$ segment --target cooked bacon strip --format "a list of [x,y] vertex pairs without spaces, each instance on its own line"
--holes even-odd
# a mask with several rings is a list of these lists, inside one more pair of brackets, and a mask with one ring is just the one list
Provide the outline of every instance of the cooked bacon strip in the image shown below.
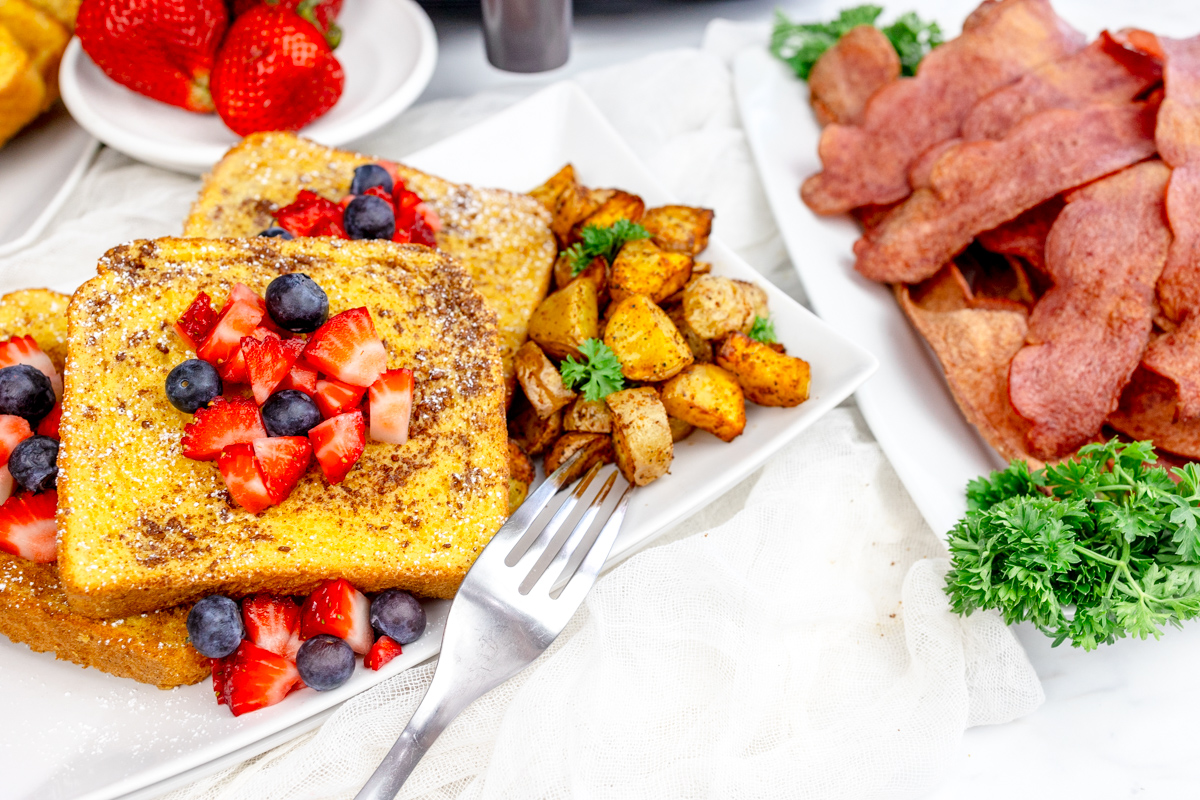
[[810,72],[808,80],[810,100],[819,123],[859,124],[862,120],[864,109],[868,99],[880,88],[899,77],[901,66],[897,52],[885,35],[873,25],[859,25],[847,32],[815,62]]
[[1187,317],[1176,329],[1153,338],[1143,358],[1143,366],[1174,382],[1177,388],[1178,400],[1176,412],[1181,419],[1192,420],[1200,417],[1200,315],[1194,314]]
[[1200,421],[1186,421],[1178,419],[1176,390],[1173,382],[1139,366],[1122,395],[1118,407],[1106,420],[1112,428],[1136,440],[1152,440],[1157,448],[1200,461]]
[[1047,240],[1047,263],[1054,286],[1036,305],[1030,317],[1028,344],[1014,357],[1009,376],[1010,398],[1017,412],[1032,423],[1027,439],[1030,452],[1045,460],[1067,455],[1095,436],[1117,406],[1123,390],[1140,361],[1148,343],[1154,312],[1154,287],[1163,268],[1171,238],[1163,210],[1165,187],[1171,171],[1161,161],[1144,162],[1071,193]]
[[1163,79],[1161,63],[1156,59],[1124,46],[1105,31],[1087,47],[1062,59],[1041,66],[1012,83],[991,93],[974,106],[962,124],[962,139],[1001,139],[1021,120],[1033,114],[1053,108],[1078,108],[1098,103],[1130,103]]
[[990,252],[1015,256],[1023,259],[1039,274],[1045,275],[1045,241],[1053,224],[1063,207],[1063,200],[1059,197],[1054,197],[1028,210],[991,230],[980,233],[977,238],[980,245]]
[[875,93],[868,101],[861,126],[831,125],[824,129],[818,150],[825,170],[807,179],[801,189],[802,198],[816,214],[838,214],[866,204],[887,204],[904,198],[909,192],[908,170],[913,161],[931,146],[958,133],[962,121],[976,101],[989,92],[1012,81],[1038,65],[1079,50],[1085,39],[1056,15],[1047,0],[1003,0],[987,10],[964,34],[932,50],[923,60],[915,77],[897,79]]
[[1002,140],[966,142],[949,149],[933,167],[929,187],[917,191],[855,244],[856,269],[868,279],[884,282],[916,283],[931,276],[981,233],[994,228],[1058,194],[1148,158],[1155,150],[1153,131],[1157,106],[1156,102],[1118,105],[1098,105],[1082,109],[1059,109],[1039,113],[1022,122]]

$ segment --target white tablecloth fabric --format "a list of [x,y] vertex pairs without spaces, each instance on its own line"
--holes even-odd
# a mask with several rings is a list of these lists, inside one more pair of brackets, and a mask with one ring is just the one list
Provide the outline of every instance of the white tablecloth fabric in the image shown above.
[[[993,613],[961,619],[950,613],[941,586],[946,564],[940,539],[926,526],[851,404],[830,414],[751,479],[667,535],[666,544],[639,553],[602,579],[566,632],[532,668],[475,703],[441,737],[400,794],[405,798],[853,798],[918,796],[935,785],[967,726],[1005,722],[1034,710],[1043,700],[1040,684],[1019,644]],[[768,277],[802,299],[758,183],[733,101],[727,57],[752,31],[715,25],[701,50],[672,51],[582,76],[579,81],[641,157],[683,201],[716,209],[716,232]],[[433,673],[431,664],[410,671],[347,703],[316,732],[169,795],[172,800],[351,798],[400,732]],[[0,290],[38,283],[69,291],[92,274],[97,257],[117,241],[177,234],[199,181],[139,164],[105,148],[59,218],[33,247],[0,262]],[[520,98],[515,94],[491,94],[415,107],[383,132],[357,144],[360,150],[398,158],[486,117]]]

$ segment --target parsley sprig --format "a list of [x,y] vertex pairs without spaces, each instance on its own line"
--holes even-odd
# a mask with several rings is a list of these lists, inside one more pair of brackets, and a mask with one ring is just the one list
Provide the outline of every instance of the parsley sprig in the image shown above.
[[610,226],[602,227],[587,225],[581,231],[581,241],[566,250],[571,261],[572,276],[577,275],[585,269],[595,257],[603,256],[610,264],[622,246],[627,242],[649,238],[651,234],[643,227],[626,219],[619,219]]
[[748,333],[749,338],[765,344],[771,344],[777,342],[773,321],[769,317],[756,316]]
[[1031,472],[1023,461],[971,482],[967,487],[968,513],[949,534],[952,568],[945,581],[953,610],[964,615],[983,608],[997,608],[1009,623],[1029,621],[1060,645],[1064,640],[1088,650],[1127,636],[1160,638],[1165,625],[1176,626],[1200,614],[1200,471],[1193,463],[1170,471],[1158,466],[1151,442],[1123,444],[1115,440],[1083,447],[1075,458]]
[[[841,11],[837,19],[827,23],[794,23],[784,14],[777,9],[770,44],[771,53],[789,64],[801,79],[807,80],[816,60],[843,35],[858,25],[875,25],[883,9],[875,5],[862,5]],[[918,64],[930,50],[943,42],[942,33],[936,22],[924,22],[912,11],[897,18],[891,25],[880,27],[899,55],[902,75],[914,75]]]
[[587,362],[580,362],[570,355],[560,364],[560,371],[564,382],[571,388],[578,388],[581,383],[584,400],[591,402],[599,401],[608,395],[624,388],[624,378],[621,371],[621,365],[615,353],[599,339],[592,338],[585,341],[579,348]]

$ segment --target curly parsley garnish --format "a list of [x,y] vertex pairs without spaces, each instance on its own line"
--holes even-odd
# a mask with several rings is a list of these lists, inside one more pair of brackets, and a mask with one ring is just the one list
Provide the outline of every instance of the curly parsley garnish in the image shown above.
[[643,227],[626,219],[619,219],[609,227],[585,226],[581,232],[581,241],[566,250],[571,261],[572,276],[577,275],[585,269],[595,257],[603,256],[610,264],[624,243],[648,238],[652,235]]
[[773,321],[768,317],[756,316],[749,331],[748,336],[752,339],[765,344],[772,344],[777,342]]
[[966,615],[977,609],[997,608],[1008,623],[1029,621],[1058,644],[1068,640],[1087,651],[1126,636],[1159,638],[1165,625],[1177,626],[1200,613],[1200,472],[1194,464],[1169,471],[1153,464],[1157,460],[1151,442],[1123,444],[1116,440],[1084,446],[1072,459],[1031,472],[1023,461],[967,485],[968,513],[949,534],[952,568],[945,581],[953,610]]
[[[863,5],[841,11],[837,19],[827,23],[793,23],[781,11],[777,10],[770,43],[770,52],[790,65],[801,79],[807,80],[816,60],[843,35],[858,25],[875,25],[883,9],[875,5]],[[922,59],[931,49],[943,43],[942,32],[936,22],[924,22],[912,11],[901,16],[891,25],[880,27],[899,55],[902,75],[912,76]]]
[[593,402],[601,400],[610,394],[624,388],[624,378],[621,371],[621,365],[615,353],[599,339],[592,338],[585,341],[579,348],[586,359],[586,363],[579,362],[572,356],[568,356],[559,367],[564,382],[572,389],[577,388],[582,382],[582,393],[586,401]]

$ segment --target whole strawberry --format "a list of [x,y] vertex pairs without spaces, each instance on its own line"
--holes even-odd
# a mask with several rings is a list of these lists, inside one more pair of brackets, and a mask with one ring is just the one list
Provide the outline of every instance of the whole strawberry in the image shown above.
[[[336,20],[342,8],[343,0],[277,0],[278,5],[296,12],[303,18],[314,24],[321,31],[332,48],[337,48],[340,42],[342,31],[336,24]],[[251,8],[264,3],[270,3],[272,0],[234,0],[232,14],[235,20]]]
[[218,53],[211,80],[213,98],[218,114],[229,128],[240,135],[269,130],[299,130],[328,112],[341,96],[345,81],[343,69],[319,30],[296,13],[279,5],[262,4],[252,8],[234,21]]
[[143,95],[196,112],[208,113],[215,110],[208,85],[215,56],[228,26],[227,11],[223,0],[84,0],[80,6],[75,31],[85,52],[113,80]]

